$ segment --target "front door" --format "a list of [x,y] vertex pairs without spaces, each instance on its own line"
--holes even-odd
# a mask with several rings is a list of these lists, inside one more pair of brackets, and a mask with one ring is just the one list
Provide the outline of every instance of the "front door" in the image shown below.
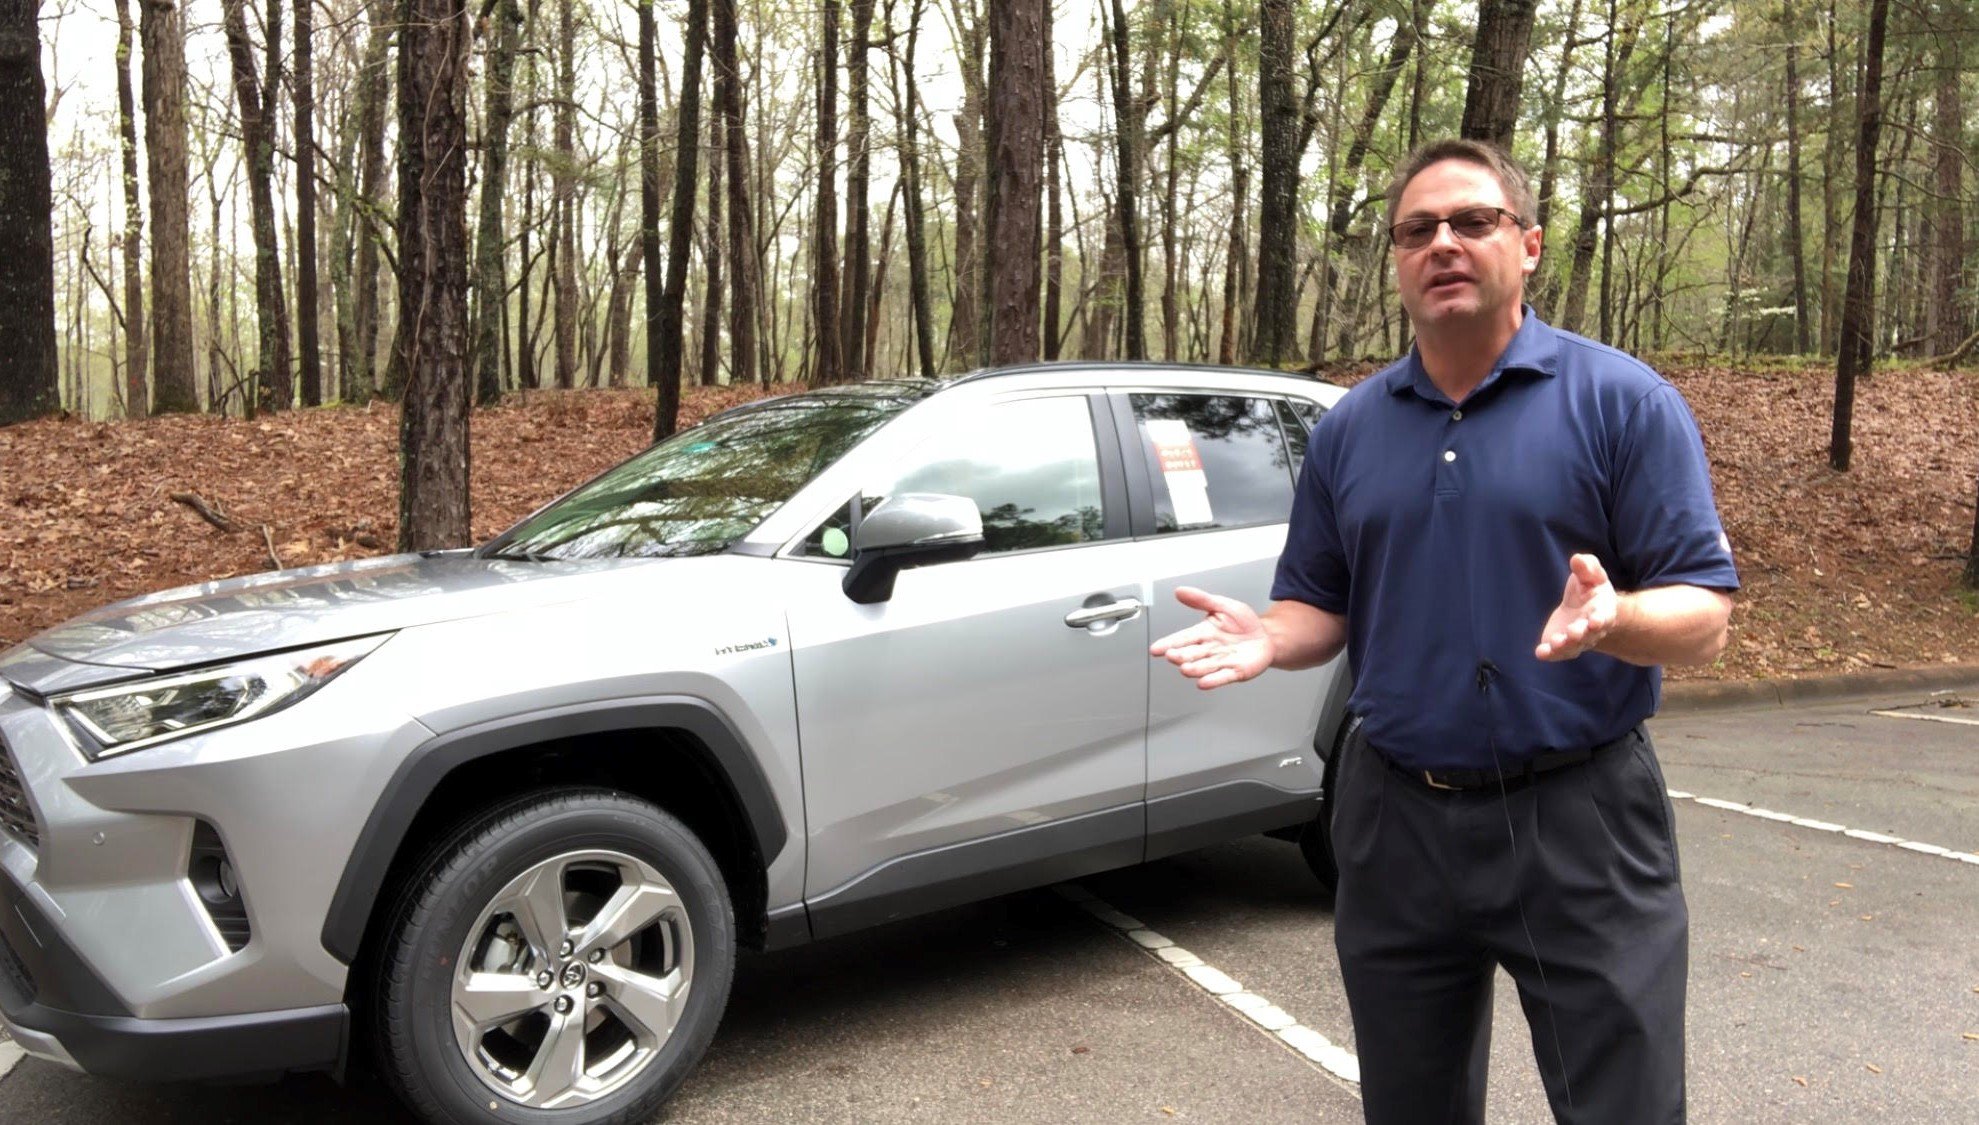
[[[986,546],[974,559],[903,571],[886,603],[859,606],[837,590],[843,568],[803,559],[787,565],[808,568],[790,618],[808,825],[807,901],[817,936],[1140,860],[1143,839],[1144,743],[1148,682],[1148,582],[1131,568],[1134,544],[1108,530],[1125,530],[1121,512],[1108,519],[1114,457],[1102,457],[1089,396],[1062,394],[1002,401],[936,430],[861,496],[867,506],[896,490],[969,496],[984,516]],[[841,516],[821,527],[806,552],[828,557],[845,550]],[[1077,614],[1105,611],[1088,624]]]

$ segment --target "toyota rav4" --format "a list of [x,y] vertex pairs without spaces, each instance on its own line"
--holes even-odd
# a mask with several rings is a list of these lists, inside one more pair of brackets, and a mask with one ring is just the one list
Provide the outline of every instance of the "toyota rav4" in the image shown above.
[[476,549],[404,555],[238,578],[126,600],[39,634],[0,657],[0,1010],[23,1049],[84,1071],[158,1079],[224,1078],[343,1067],[361,1050],[413,1109],[435,1122],[644,1120],[708,1047],[728,997],[738,947],[776,948],[1264,831],[1300,840],[1320,877],[1331,877],[1321,796],[1349,685],[1337,664],[1208,694],[1148,657],[1151,639],[1189,623],[1172,590],[1185,583],[1265,601],[1309,427],[1341,391],[1295,375],[1155,365],[1051,365],[981,373],[944,382],[870,383],[795,394],[731,409],[608,470]]

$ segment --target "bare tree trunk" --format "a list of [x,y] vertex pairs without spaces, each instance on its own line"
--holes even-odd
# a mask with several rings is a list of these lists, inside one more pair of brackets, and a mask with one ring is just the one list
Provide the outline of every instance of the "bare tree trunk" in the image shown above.
[[1239,325],[1241,300],[1240,275],[1244,261],[1248,257],[1244,202],[1248,189],[1249,169],[1239,162],[1232,168],[1232,211],[1222,296],[1222,320],[1216,361],[1226,366],[1238,362]]
[[970,4],[963,13],[965,21],[959,31],[959,55],[963,73],[963,106],[954,119],[959,143],[953,184],[955,196],[955,259],[950,328],[947,350],[952,362],[966,369],[981,362],[982,325],[980,307],[983,286],[983,250],[977,237],[978,195],[981,188],[983,141],[983,66],[985,21]]
[[209,257],[207,297],[208,305],[207,370],[208,406],[215,414],[222,413],[221,372],[224,354],[222,346],[221,255],[218,251],[221,242],[222,220],[221,196],[217,178],[214,174],[215,160],[209,159],[206,173],[214,251]]
[[469,421],[471,389],[466,360],[467,249],[465,228],[466,74],[471,25],[462,0],[400,0],[398,221],[400,316],[397,365],[406,378],[401,417],[401,488],[399,550],[407,551],[457,547],[470,542]]
[[656,311],[652,303],[654,265],[649,257],[649,372],[656,389],[655,442],[673,434],[677,427],[682,378],[685,291],[693,230],[700,138],[700,91],[708,21],[707,0],[690,0],[677,111],[674,193],[669,222],[667,268]]
[[293,94],[295,113],[294,145],[296,168],[297,213],[294,241],[297,280],[296,309],[301,403],[306,406],[319,406],[325,401],[320,350],[316,213],[314,100],[311,40],[313,35],[312,0],[294,0],[294,57]]
[[[1345,247],[1352,213],[1352,200],[1360,185],[1361,169],[1371,145],[1375,129],[1402,71],[1416,45],[1416,28],[1412,22],[1398,22],[1386,61],[1373,78],[1362,114],[1354,128],[1349,146],[1335,179],[1328,226],[1330,245],[1336,252]],[[1358,309],[1342,300],[1343,314],[1338,334],[1339,350],[1343,355],[1349,352],[1353,325],[1358,316]],[[1324,283],[1329,298],[1340,289],[1342,281],[1333,256],[1328,253]],[[1321,358],[1315,346],[1313,359]]]
[[1928,352],[1942,354],[1952,351],[1964,336],[1968,322],[1961,298],[1964,282],[1965,253],[1962,175],[1965,152],[1961,88],[1961,44],[1957,32],[1944,32],[1939,39],[1941,54],[1934,93],[1933,161],[1936,197],[1929,205],[1931,220],[1927,322]]
[[[1550,99],[1545,106],[1545,145],[1537,194],[1536,225],[1547,229],[1551,220],[1558,176],[1560,122],[1566,111],[1565,102],[1567,85],[1575,52],[1583,43],[1577,36],[1583,0],[1571,0],[1561,51],[1560,63],[1556,72]],[[1551,317],[1561,284],[1557,271],[1544,267],[1533,285],[1532,302],[1542,314]]]
[[[258,393],[250,409],[285,409],[292,405],[287,314],[276,235],[272,181],[274,160],[273,107],[279,76],[272,66],[267,75],[266,98],[247,32],[243,0],[224,0],[223,13],[236,97],[246,151],[255,258],[258,341]],[[279,41],[279,0],[270,0],[267,30],[271,45]]]
[[1856,193],[1847,285],[1843,309],[1841,342],[1838,349],[1835,399],[1829,456],[1831,468],[1844,472],[1849,469],[1852,449],[1850,434],[1856,377],[1869,371],[1873,340],[1874,254],[1877,222],[1876,199],[1877,153],[1882,120],[1881,85],[1889,0],[1872,0],[1862,88],[1858,101],[1859,133],[1856,154]]
[[1528,56],[1531,33],[1537,5],[1535,0],[1487,0],[1480,4],[1460,136],[1485,141],[1509,153],[1512,133],[1517,123],[1524,65]]
[[756,266],[744,100],[737,51],[737,0],[714,0],[715,101],[723,123],[728,209],[728,252],[730,279],[729,346],[731,378],[737,385],[757,381],[757,351]]
[[722,314],[724,303],[722,267],[723,261],[724,210],[723,169],[726,162],[726,149],[724,116],[718,99],[709,123],[708,221],[705,228],[705,290],[700,342],[699,379],[702,385],[718,384]]
[[1175,363],[1179,353],[1179,265],[1177,253],[1177,208],[1179,189],[1179,130],[1172,127],[1178,124],[1181,51],[1180,11],[1176,7],[1168,10],[1167,37],[1167,62],[1165,80],[1166,119],[1171,127],[1165,158],[1162,204],[1163,287],[1161,298],[1163,359]]
[[125,416],[140,419],[149,413],[146,373],[148,359],[142,278],[142,214],[139,193],[135,97],[130,68],[134,31],[129,12],[129,0],[115,0],[119,32],[116,66],[122,179],[121,184],[125,213],[123,240],[123,278],[125,338]]
[[1970,544],[1967,550],[1966,561],[1961,577],[1962,584],[1969,590],[1979,590],[1979,502],[1976,502],[1974,524]]
[[840,12],[838,0],[823,0],[823,38],[818,57],[817,128],[815,147],[817,167],[815,219],[813,233],[813,271],[810,285],[816,354],[811,381],[822,385],[843,381],[839,293],[836,178],[838,169],[837,146],[838,61]]
[[1242,139],[1244,135],[1241,92],[1235,60],[1238,25],[1226,0],[1225,70],[1230,104],[1228,156],[1232,174],[1231,213],[1222,298],[1222,314],[1216,362],[1225,366],[1238,362],[1243,288],[1240,277],[1249,257],[1247,242],[1247,209],[1249,170],[1246,165]]
[[[1607,54],[1603,69],[1602,118],[1595,166],[1588,180],[1577,223],[1565,306],[1558,320],[1561,327],[1570,332],[1581,331],[1599,227],[1612,203],[1618,130],[1617,104],[1622,76],[1635,46],[1639,26],[1632,14],[1627,24],[1619,30],[1619,45],[1612,35],[1607,41]],[[1616,0],[1608,0],[1608,25],[1613,28],[1616,17]]]
[[909,264],[910,297],[919,371],[922,378],[933,379],[937,370],[933,344],[932,302],[926,242],[918,126],[920,107],[915,69],[919,30],[924,6],[921,0],[912,0],[904,64],[905,84],[895,80],[895,106],[904,106],[900,126],[901,160],[905,177],[907,241]]
[[633,291],[637,288],[645,251],[642,222],[641,236],[625,246],[622,256],[615,245],[607,254],[606,261],[613,264],[606,311],[606,346],[603,359],[605,370],[604,379],[611,387],[620,388],[628,385],[630,360],[631,310]]
[[0,425],[56,412],[61,406],[54,296],[53,205],[38,22],[39,0],[0,0],[0,135],[8,139],[0,157],[0,245],[7,249],[0,257],[0,367]]
[[[991,178],[988,198],[986,244],[999,249],[989,273],[990,335],[988,361],[995,366],[1035,361],[1039,353],[1039,211],[1043,166],[1045,7],[1051,0],[1000,0],[990,6],[990,68]],[[1124,31],[1115,40],[1124,48]],[[1117,20],[1120,0],[1114,0]]]
[[869,358],[865,353],[867,303],[871,281],[871,251],[869,231],[870,154],[871,138],[869,56],[874,9],[873,0],[851,0],[853,26],[847,61],[849,122],[847,141],[850,165],[847,181],[844,294],[842,304],[841,362],[847,378],[865,378],[869,373]]
[[1064,255],[1063,251],[1064,231],[1061,193],[1061,171],[1063,160],[1062,135],[1059,118],[1059,90],[1056,82],[1053,22],[1053,5],[1045,4],[1044,58],[1045,94],[1047,99],[1044,123],[1045,145],[1045,188],[1047,199],[1047,231],[1042,338],[1042,357],[1053,362],[1060,358],[1063,324],[1062,296]]
[[1838,40],[1837,0],[1829,0],[1826,16],[1828,73],[1827,80],[1829,126],[1826,130],[1824,167],[1831,173],[1822,177],[1823,222],[1821,280],[1821,347],[1824,353],[1836,348],[1839,335],[1840,295],[1835,286],[1835,263],[1841,226],[1839,211],[1839,177],[1832,173],[1843,166],[1846,134],[1841,81],[1841,55]]
[[158,413],[198,411],[194,357],[189,255],[188,188],[186,161],[184,14],[172,0],[150,0],[139,5],[148,194],[152,205],[153,235],[151,246],[151,336],[154,370],[154,410]]
[[[657,32],[653,0],[643,0],[638,6],[639,44],[639,111],[641,220],[637,263],[644,280],[643,328],[646,347],[646,378],[649,385],[662,385],[659,347],[664,291],[663,264],[659,236],[660,192],[660,144],[657,89]],[[656,429],[660,426],[661,403],[656,404]],[[675,403],[677,407],[678,381],[674,380]]]
[[877,377],[881,372],[877,357],[881,313],[892,243],[895,214],[901,195],[902,181],[897,177],[893,189],[889,195],[881,226],[881,240],[873,274],[873,281],[868,296],[868,306],[865,319],[866,335],[863,345],[863,353],[867,358],[867,370],[870,377]]
[[474,339],[475,402],[486,406],[501,398],[501,371],[507,291],[505,271],[504,203],[507,189],[508,133],[514,115],[514,80],[524,16],[517,0],[493,0],[491,7],[494,28],[488,56],[485,95],[482,183],[475,237],[474,294],[475,298]]
[[1293,10],[1292,0],[1262,0],[1261,11],[1259,89],[1262,130],[1260,227],[1267,236],[1261,237],[1258,252],[1257,320],[1251,351],[1254,360],[1268,367],[1294,359],[1295,308],[1297,295],[1295,269],[1299,159],[1297,140],[1300,126],[1299,107],[1292,90]]
[[361,402],[372,394],[375,339],[377,253],[373,212],[385,172],[383,149],[386,104],[390,95],[389,51],[394,29],[392,5],[386,0],[369,0],[365,8],[370,31],[355,80],[355,103],[348,121],[345,148],[357,150],[357,157],[339,162],[337,182],[338,205],[333,221],[331,257],[332,284],[337,315],[339,400],[346,403]]
[[562,390],[574,387],[576,379],[576,337],[578,319],[576,224],[575,59],[576,39],[575,0],[558,0],[558,71],[553,143],[558,159],[551,169],[554,290],[554,385]]
[[1788,191],[1787,235],[1792,273],[1796,353],[1805,355],[1811,350],[1810,315],[1805,264],[1803,214],[1801,191],[1801,137],[1799,114],[1802,93],[1798,68],[1798,29],[1791,0],[1784,0],[1782,20],[1786,41],[1785,77],[1786,85],[1785,105],[1788,149],[1787,187]]
[[[531,316],[531,283],[533,264],[530,235],[536,224],[535,199],[536,174],[531,162],[526,159],[522,167],[523,192],[522,209],[519,221],[516,343],[517,357],[517,384],[520,389],[534,390],[540,387],[540,374],[536,363]],[[534,111],[525,115],[525,151],[533,152],[537,146]]]
[[1125,359],[1136,360],[1146,359],[1145,318],[1138,202],[1141,150],[1141,111],[1132,91],[1132,67],[1127,20],[1121,0],[1111,0],[1112,86],[1115,113],[1116,167],[1116,205],[1124,255],[1126,289],[1123,315],[1125,331]]

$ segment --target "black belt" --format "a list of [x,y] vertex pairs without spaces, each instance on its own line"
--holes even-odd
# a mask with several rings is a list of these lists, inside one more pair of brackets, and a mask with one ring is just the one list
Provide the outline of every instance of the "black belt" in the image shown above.
[[1603,752],[1623,745],[1639,736],[1640,728],[1635,728],[1615,740],[1587,749],[1548,751],[1513,763],[1503,771],[1484,769],[1448,769],[1430,770],[1402,766],[1377,748],[1369,747],[1395,772],[1430,789],[1456,791],[1520,787],[1531,782],[1538,775],[1585,763]]

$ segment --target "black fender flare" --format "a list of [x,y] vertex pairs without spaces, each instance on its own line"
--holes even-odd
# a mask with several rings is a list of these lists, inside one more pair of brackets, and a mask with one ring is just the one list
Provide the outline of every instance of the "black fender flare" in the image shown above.
[[481,758],[529,745],[579,736],[636,730],[675,729],[691,735],[706,747],[738,798],[766,868],[782,851],[789,838],[782,811],[755,756],[724,714],[705,700],[687,696],[657,696],[604,701],[550,709],[489,721],[432,738],[411,751],[395,770],[357,838],[327,911],[321,939],[326,950],[348,965],[355,961],[377,899],[411,825],[441,781],[460,766]]

